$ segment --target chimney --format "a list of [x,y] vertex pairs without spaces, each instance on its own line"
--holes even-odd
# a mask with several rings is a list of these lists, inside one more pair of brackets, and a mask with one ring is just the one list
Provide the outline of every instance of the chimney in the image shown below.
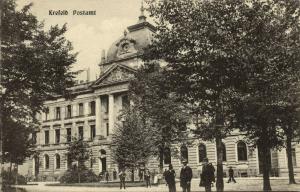
[[101,56],[101,64],[106,62],[105,50],[103,48]]

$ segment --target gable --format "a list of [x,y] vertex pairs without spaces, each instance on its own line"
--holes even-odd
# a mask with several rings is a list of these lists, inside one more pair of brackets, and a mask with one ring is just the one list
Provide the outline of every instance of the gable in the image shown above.
[[120,64],[116,64],[109,69],[103,74],[99,77],[92,86],[95,87],[96,87],[113,84],[117,83],[122,82],[128,81],[134,77],[135,70],[131,68]]

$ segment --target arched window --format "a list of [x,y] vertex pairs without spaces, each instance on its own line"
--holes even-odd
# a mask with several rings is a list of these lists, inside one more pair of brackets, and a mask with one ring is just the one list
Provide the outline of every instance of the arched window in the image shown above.
[[45,169],[49,169],[49,157],[46,153],[44,156]]
[[206,146],[205,145],[201,143],[200,145],[199,143],[198,149],[199,161],[200,163],[204,161],[202,160],[207,157]]
[[164,150],[164,164],[171,164],[171,151],[169,147],[166,147]]
[[227,161],[226,148],[225,144],[222,142],[222,146],[223,156],[223,161]]
[[60,155],[58,154],[56,154],[55,159],[56,169],[60,169]]
[[184,145],[182,146],[181,147],[181,151],[180,149],[181,153],[181,160],[185,160],[188,161],[188,148]]
[[240,141],[237,143],[237,144],[238,161],[247,161],[247,147],[245,143],[246,142]]

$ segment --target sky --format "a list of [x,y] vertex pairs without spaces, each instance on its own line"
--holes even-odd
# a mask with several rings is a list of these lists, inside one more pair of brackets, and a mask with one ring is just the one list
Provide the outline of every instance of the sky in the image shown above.
[[[77,57],[77,61],[74,65],[72,70],[74,71],[83,69],[90,68],[90,74],[91,80],[95,80],[97,75],[99,77],[99,69],[98,65],[100,62],[101,56],[101,52],[104,48],[107,51],[114,41],[123,35],[124,30],[129,26],[137,23],[142,0],[16,0],[19,9],[32,1],[33,5],[30,12],[37,17],[39,21],[44,21],[45,28],[48,29],[53,25],[57,24],[61,26],[66,22],[68,30],[65,35],[66,38],[73,43],[74,51],[79,53]],[[71,15],[73,10],[77,10],[96,11],[96,15],[75,16]],[[67,15],[49,15],[49,10],[66,10],[70,13]],[[85,75],[82,75],[77,78],[85,78]]]

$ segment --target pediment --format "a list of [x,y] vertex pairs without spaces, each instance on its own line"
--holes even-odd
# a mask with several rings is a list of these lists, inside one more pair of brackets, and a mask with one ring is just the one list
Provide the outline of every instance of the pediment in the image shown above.
[[134,77],[135,70],[131,68],[120,64],[116,64],[109,69],[103,74],[98,78],[92,86],[95,87],[113,84],[121,82],[128,81]]

